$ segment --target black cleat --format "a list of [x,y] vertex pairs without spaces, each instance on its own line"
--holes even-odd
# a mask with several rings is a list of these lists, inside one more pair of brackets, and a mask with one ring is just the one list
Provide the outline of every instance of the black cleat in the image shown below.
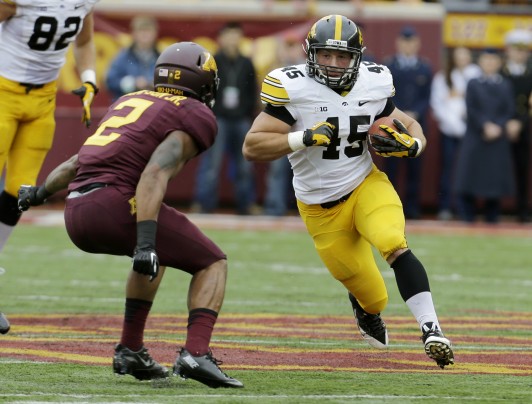
[[0,312],[0,334],[7,334],[10,329],[10,324],[8,320],[4,314]]
[[212,388],[217,388],[221,387],[230,388],[240,388],[244,387],[242,383],[224,373],[218,366],[222,362],[215,359],[210,350],[206,355],[200,356],[193,356],[184,348],[182,348],[173,368],[173,374],[185,378],[189,378],[202,383]]
[[370,314],[364,311],[354,296],[349,292],[349,299],[351,303],[358,328],[363,338],[373,347],[379,349],[385,349],[388,345],[388,335],[386,325],[379,314]]
[[443,369],[447,365],[454,364],[454,356],[450,340],[445,337],[439,328],[437,324],[430,322],[423,324],[422,329],[423,335],[420,337],[425,345],[425,352],[431,359],[435,360],[438,366]]
[[128,374],[133,376],[139,380],[150,380],[164,378],[168,377],[169,375],[167,368],[159,364],[148,354],[147,350],[144,346],[137,352],[133,352],[128,348],[121,345],[117,344],[115,348],[115,353],[113,359],[113,372],[119,375],[124,375]]

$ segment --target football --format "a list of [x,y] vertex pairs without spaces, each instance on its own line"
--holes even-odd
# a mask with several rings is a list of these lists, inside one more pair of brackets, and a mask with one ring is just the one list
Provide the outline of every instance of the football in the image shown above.
[[382,125],[386,125],[390,127],[395,130],[397,130],[396,126],[394,125],[393,118],[387,116],[378,119],[373,122],[368,131],[369,136],[370,135],[380,135],[386,137],[390,137],[389,133],[383,130],[378,126]]

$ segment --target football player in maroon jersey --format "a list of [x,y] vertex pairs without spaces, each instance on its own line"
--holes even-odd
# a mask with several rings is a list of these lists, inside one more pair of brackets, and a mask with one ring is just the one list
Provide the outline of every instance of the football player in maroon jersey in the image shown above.
[[168,377],[169,371],[152,359],[143,343],[143,334],[147,317],[167,266],[187,272],[192,276],[187,300],[189,313],[186,342],[174,364],[173,373],[182,377],[194,379],[211,387],[243,387],[242,383],[222,372],[209,347],[212,332],[224,298],[227,269],[226,255],[180,212],[163,203],[168,181],[176,175],[188,161],[213,145],[217,130],[216,120],[212,111],[218,84],[217,66],[212,55],[195,42],[181,42],[170,46],[162,52],[156,64],[154,76],[154,91],[145,90],[124,95],[112,104],[93,135],[88,138],[77,154],[54,169],[40,187],[21,187],[18,200],[20,211],[41,204],[52,194],[68,187],[65,209],[66,230],[74,244],[84,251],[91,253],[132,256],[133,265],[127,282],[125,312],[121,340],[114,350],[113,369],[116,374],[129,374],[140,380]]

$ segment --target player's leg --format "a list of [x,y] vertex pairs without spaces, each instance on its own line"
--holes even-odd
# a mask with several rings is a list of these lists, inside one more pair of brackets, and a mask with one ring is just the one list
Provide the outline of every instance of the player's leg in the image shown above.
[[157,277],[151,282],[147,276],[131,270],[126,285],[126,291],[125,312],[120,343],[115,348],[115,353],[113,359],[113,369],[115,373],[122,375],[129,374],[140,380],[147,380],[164,378],[169,375],[167,368],[159,364],[152,358],[144,344],[144,332],[147,319],[155,296],[165,271],[165,267],[161,266]]
[[374,260],[371,247],[367,241],[362,238],[354,228],[353,221],[356,198],[354,193],[347,201],[330,209],[324,209],[318,205],[308,205],[298,202],[300,214],[309,232],[313,238],[316,249],[320,257],[334,278],[338,280],[348,289],[351,304],[360,332],[369,344],[377,348],[383,348],[387,346],[388,338],[386,327],[380,316],[380,312],[384,310],[388,299],[385,284]]
[[186,342],[175,362],[173,369],[173,373],[182,377],[196,380],[210,387],[243,387],[242,383],[224,373],[219,367],[218,362],[213,356],[209,346],[214,327],[223,303],[227,274],[227,265],[226,256],[220,248],[207,237],[191,222],[181,213],[163,204],[160,211],[158,223],[157,250],[161,264],[184,270],[192,275],[188,293],[187,303],[189,311]]
[[[22,96],[14,92],[12,88],[16,84],[0,77],[0,172],[0,176],[3,172],[18,128],[18,122],[22,115],[21,102],[17,99]],[[0,251],[2,250],[13,229],[20,217],[17,204],[17,194],[10,194],[6,192],[4,184],[4,188],[0,194]]]
[[416,319],[423,333],[422,337],[427,354],[437,362],[441,367],[453,363],[453,355],[450,341],[444,337],[441,331],[432,298],[427,274],[425,268],[408,247],[405,236],[405,220],[399,198],[393,187],[384,174],[374,170],[361,186],[361,193],[359,205],[363,210],[363,214],[358,216],[356,223],[360,232],[371,244],[375,246],[390,265],[394,271],[399,291],[403,299]]
[[[85,194],[78,194],[74,197],[67,197],[65,209],[65,225],[70,238],[74,244],[82,250],[91,253],[121,255],[132,255],[136,242],[136,223],[134,205],[129,203],[129,197],[124,195],[114,187],[103,187],[91,191]],[[153,359],[144,345],[144,333],[146,321],[148,317],[158,288],[164,274],[165,268],[161,265],[159,275],[151,283],[148,277],[130,270],[126,286],[125,309],[120,342],[116,345],[113,357],[113,372],[120,375],[129,374],[140,380],[146,380],[163,378],[169,375],[168,370]]]

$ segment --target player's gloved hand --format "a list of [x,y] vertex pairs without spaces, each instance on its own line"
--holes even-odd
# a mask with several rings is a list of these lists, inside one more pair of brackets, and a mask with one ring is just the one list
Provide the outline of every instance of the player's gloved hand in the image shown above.
[[159,260],[155,248],[155,242],[157,226],[157,222],[152,220],[151,220],[137,222],[137,245],[134,251],[133,258],[133,270],[139,273],[150,277],[149,281],[153,281],[158,276],[159,268]]
[[44,185],[38,186],[23,185],[19,188],[18,195],[18,208],[20,212],[28,210],[30,206],[37,206],[43,204],[45,201],[51,194],[46,190]]
[[331,140],[335,126],[325,121],[318,123],[311,128],[304,131],[303,142],[306,147],[315,146],[328,146]]
[[72,91],[72,93],[80,97],[82,102],[83,110],[82,121],[88,128],[91,123],[91,113],[90,108],[93,101],[94,97],[99,91],[98,87],[94,83],[86,81],[82,85],[82,86]]
[[380,125],[380,128],[387,132],[391,136],[389,137],[378,135],[370,135],[370,142],[376,153],[377,154],[384,157],[417,157],[421,151],[421,140],[412,137],[402,122],[397,119],[392,120],[399,131],[397,131],[386,125]]

